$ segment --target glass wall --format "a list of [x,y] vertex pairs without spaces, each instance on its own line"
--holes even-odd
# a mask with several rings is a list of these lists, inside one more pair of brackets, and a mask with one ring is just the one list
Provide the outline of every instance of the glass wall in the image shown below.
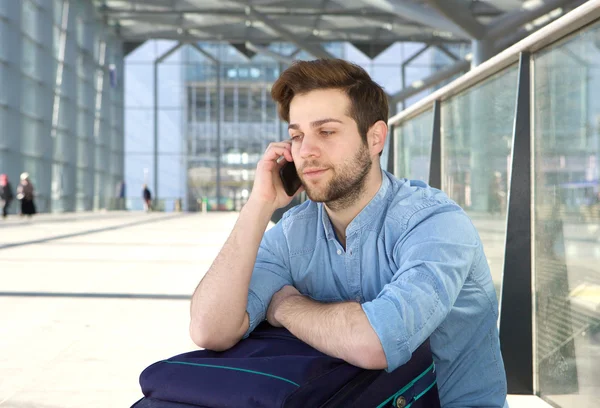
[[[197,43],[198,48],[189,44],[179,46],[176,41],[147,41],[129,54],[126,59],[126,161],[127,209],[142,210],[141,192],[144,183],[150,187],[160,209],[172,211],[180,201],[184,210],[196,211],[205,203],[208,209],[234,210],[240,208],[248,197],[253,183],[256,164],[269,143],[288,138],[286,126],[278,118],[276,106],[270,95],[270,87],[287,65],[260,54],[244,54],[231,45],[215,43]],[[432,116],[428,113],[401,131],[413,134],[405,147],[406,159],[405,170],[418,178],[428,175],[430,140],[423,143],[422,136],[430,133]],[[399,90],[401,65],[384,62],[395,58],[392,51],[405,48],[394,46],[379,56],[377,64],[370,61],[361,63],[390,94]],[[344,58],[348,55],[356,62],[358,51],[348,44],[324,44],[331,54]],[[426,53],[413,67],[434,66],[450,61],[439,61],[439,51]],[[290,55],[296,47],[285,43],[270,44],[273,51]],[[221,202],[217,203],[217,157],[220,162],[220,190]],[[313,59],[308,53],[300,52],[293,58],[302,59]],[[422,44],[412,44],[411,50],[417,50]],[[157,149],[153,146],[156,127]],[[155,65],[157,90],[155,95]],[[155,118],[155,96],[157,101]],[[155,156],[158,164],[155,169]]]
[[[252,186],[256,164],[269,143],[288,136],[277,116],[276,106],[270,97],[270,87],[282,69],[280,64],[259,55],[249,59],[231,46],[199,42],[198,48],[188,44],[180,46],[175,41],[148,41],[127,56],[126,129],[126,176],[128,209],[137,210],[142,208],[142,185],[147,184],[157,199],[159,209],[173,211],[180,202],[185,210],[195,211],[201,209],[203,204],[209,209],[238,210],[248,197]],[[217,158],[220,158],[220,189],[221,201],[217,204]],[[156,60],[157,107],[158,117],[154,111],[154,68]],[[155,152],[154,141],[155,125],[157,129],[158,148]],[[156,153],[158,164],[155,177],[154,158]],[[175,51],[166,58],[160,59],[171,50]]]
[[428,182],[429,177],[433,124],[433,114],[431,110],[428,110],[408,121],[394,127],[394,136],[397,144],[395,147],[396,151],[395,158],[395,173],[400,177]]
[[[93,5],[87,0],[65,0],[43,1],[0,1],[0,122],[0,173],[7,173],[15,190],[22,172],[28,172],[36,193],[36,207],[41,212],[52,211],[56,212],[108,208],[114,196],[114,186],[123,176],[123,136],[122,101],[123,89],[117,77],[123,68],[121,44],[102,22],[94,19]],[[18,212],[17,205],[13,204],[11,212]]]
[[517,76],[517,68],[513,67],[444,102],[441,109],[442,161],[442,189],[466,211],[473,221],[481,236],[498,296],[500,294],[506,232],[506,205],[510,172],[513,125],[515,112]]
[[596,24],[587,30],[534,56],[535,84],[534,126],[535,130],[535,188],[534,192],[535,214],[536,343],[537,367],[540,394],[549,401],[561,407],[595,407],[600,399],[600,181],[600,78],[600,25]]
[[[533,321],[533,385],[538,395],[556,407],[596,407],[600,398],[600,91],[600,23],[596,22],[549,46],[531,54],[531,112],[532,123],[532,219]],[[511,173],[512,148],[516,111],[518,67],[514,64],[459,92],[451,86],[441,97],[442,189],[466,210],[480,233],[498,292],[502,283],[508,218],[507,207],[511,177],[520,177]],[[427,112],[393,122],[396,140],[396,175],[427,179],[428,175],[413,168],[406,146],[430,146],[432,131],[431,100],[426,102]],[[502,302],[511,302],[505,291]],[[523,273],[529,273],[528,265],[523,265]],[[516,381],[515,373],[506,372]],[[513,350],[503,349],[514,357]]]

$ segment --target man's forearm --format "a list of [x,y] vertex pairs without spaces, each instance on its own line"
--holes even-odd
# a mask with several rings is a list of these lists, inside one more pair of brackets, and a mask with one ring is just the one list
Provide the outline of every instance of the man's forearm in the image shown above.
[[[192,297],[190,331],[192,338],[199,346],[214,349],[221,349],[231,347],[229,343],[237,341],[247,329],[246,307],[250,280],[261,240],[273,212],[260,203],[249,201],[242,210],[234,228],[228,239],[208,271],[197,287]],[[215,344],[215,338],[219,339],[219,344]]]
[[300,295],[287,297],[278,309],[277,314],[277,320],[293,334],[308,344],[328,355],[339,358],[359,367],[370,369],[385,369],[387,364],[381,343],[358,302],[347,302],[331,304],[323,304]]

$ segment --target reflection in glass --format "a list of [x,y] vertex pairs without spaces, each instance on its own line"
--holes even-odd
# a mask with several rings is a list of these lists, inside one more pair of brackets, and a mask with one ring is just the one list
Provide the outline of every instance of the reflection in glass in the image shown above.
[[396,151],[395,158],[395,172],[398,177],[424,181],[428,183],[431,152],[431,147],[433,127],[433,114],[430,109],[420,115],[394,127],[395,147]]
[[536,363],[539,391],[543,398],[561,407],[596,407],[600,398],[600,168],[598,161],[600,156],[600,92],[600,52],[598,42],[600,26],[596,25],[586,32],[535,55],[535,107],[534,111],[535,141],[534,153],[535,161],[535,223]]
[[482,239],[498,296],[500,291],[505,247],[506,225],[506,202],[510,172],[510,163],[517,84],[517,67],[511,67],[480,84],[443,102],[441,111],[442,131],[442,141],[443,190],[468,213],[478,230]]

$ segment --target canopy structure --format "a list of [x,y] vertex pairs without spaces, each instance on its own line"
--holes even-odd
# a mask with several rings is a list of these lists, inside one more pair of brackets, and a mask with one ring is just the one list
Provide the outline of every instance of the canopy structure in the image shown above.
[[316,0],[94,0],[97,9],[108,24],[115,27],[119,35],[131,49],[141,42],[151,39],[168,39],[182,42],[213,41],[228,42],[248,55],[267,50],[270,43],[287,41],[317,57],[331,57],[321,43],[334,42],[350,42],[372,59],[393,43],[401,41],[420,42],[433,45],[447,43],[474,42],[473,59],[477,64],[538,28],[585,1],[578,0]]

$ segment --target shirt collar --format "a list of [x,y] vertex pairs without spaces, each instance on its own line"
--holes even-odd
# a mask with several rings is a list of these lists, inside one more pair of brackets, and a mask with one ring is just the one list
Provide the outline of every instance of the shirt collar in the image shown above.
[[[382,183],[377,193],[371,200],[359,213],[351,222],[346,229],[346,235],[347,237],[358,231],[365,225],[375,216],[382,213],[382,211],[387,201],[386,197],[391,185],[390,176],[387,172],[382,170]],[[329,240],[336,240],[332,224],[323,203],[317,203],[319,209],[326,237]]]

